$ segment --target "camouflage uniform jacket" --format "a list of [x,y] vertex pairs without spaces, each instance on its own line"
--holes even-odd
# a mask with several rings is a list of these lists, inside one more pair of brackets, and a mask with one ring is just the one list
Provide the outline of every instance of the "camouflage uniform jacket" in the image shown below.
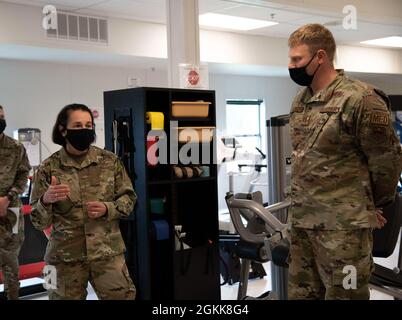
[[291,223],[295,227],[326,230],[345,230],[376,227],[377,223],[375,208],[385,206],[394,200],[398,178],[401,171],[402,158],[401,147],[391,123],[389,108],[389,100],[383,92],[357,80],[351,79],[344,75],[343,70],[337,70],[338,75],[329,86],[312,96],[309,88],[302,90],[293,101],[290,116],[290,132],[292,144],[292,172],[291,193],[292,205],[290,209]]
[[[136,196],[129,178],[122,163],[113,153],[91,146],[84,160],[79,164],[62,149],[52,155],[42,163],[35,175],[31,199],[33,208],[31,216],[33,225],[40,230],[53,226],[46,252],[45,261],[49,263],[87,261],[105,258],[120,254],[126,250],[119,228],[119,221],[120,217],[129,215],[132,211],[136,200]],[[70,185],[70,196],[65,200],[44,206],[41,199],[51,183],[51,176],[56,177],[58,183]],[[107,214],[97,219],[89,219],[85,204],[89,201],[99,201],[105,203],[107,210]]]
[[[23,193],[26,187],[27,182],[30,169],[31,169],[25,148],[21,143],[3,134],[0,140],[0,197],[11,196],[12,200],[9,205],[9,208],[17,207],[21,207],[21,202],[18,195]],[[13,215],[9,210],[7,215],[5,218],[1,218],[0,225],[0,237],[5,231],[10,232],[10,226],[16,221],[16,217],[9,217],[10,214]],[[24,237],[24,219],[21,211],[20,210],[19,219],[18,233],[20,237]],[[8,217],[12,220],[11,224],[7,221]]]

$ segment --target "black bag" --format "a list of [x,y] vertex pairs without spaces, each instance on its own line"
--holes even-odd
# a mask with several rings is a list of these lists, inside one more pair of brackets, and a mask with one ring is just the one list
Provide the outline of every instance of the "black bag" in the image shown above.
[[378,257],[385,258],[390,256],[394,251],[397,242],[401,227],[402,223],[402,195],[397,192],[395,200],[392,204],[383,209],[384,215],[382,215],[386,218],[387,222],[382,229],[375,229],[373,232],[373,250],[372,252],[374,257]]

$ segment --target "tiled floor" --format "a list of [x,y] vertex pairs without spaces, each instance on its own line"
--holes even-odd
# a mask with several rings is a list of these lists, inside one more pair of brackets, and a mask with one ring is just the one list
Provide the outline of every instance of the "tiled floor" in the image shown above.
[[[263,264],[267,274],[263,279],[253,279],[249,280],[247,294],[249,296],[256,297],[272,289],[271,285],[270,274],[270,263]],[[238,283],[231,285],[227,284],[221,287],[221,296],[222,300],[235,300],[237,297]],[[377,291],[375,290],[371,290],[371,300],[393,300],[393,297]],[[24,297],[21,299],[26,300],[48,300],[46,293],[36,295]],[[97,297],[92,287],[89,284],[88,289],[88,295],[87,300],[97,300]],[[41,281],[39,278],[35,281]],[[3,289],[0,285],[0,291]],[[25,285],[28,283],[24,283]]]
[[[263,279],[249,279],[247,295],[249,296],[256,297],[272,289],[270,277],[271,272],[270,269],[270,263],[265,263],[264,267],[267,274]],[[221,287],[221,296],[222,300],[235,300],[237,297],[238,283],[231,285],[227,284]],[[398,253],[397,248],[399,252],[399,242],[393,255],[386,259],[375,258],[375,262],[390,268],[393,266],[397,265]],[[371,294],[371,300],[393,300],[393,297],[385,294],[376,290],[370,290]],[[24,300],[48,300],[46,293],[45,293],[32,296],[23,297]],[[23,286],[35,284],[43,282],[43,280],[38,278],[23,280],[21,284]],[[89,284],[88,289],[88,293],[87,300],[97,300],[97,297],[92,287]],[[0,285],[0,291],[3,291],[3,285]]]
[[[270,277],[271,272],[270,271],[270,263],[265,263],[264,268],[267,274],[263,279],[250,279],[248,283],[247,296],[253,297],[257,297],[266,292],[272,290],[272,287]],[[239,285],[238,282],[232,285],[227,284],[221,287],[221,300],[237,300],[238,288]]]
[[[270,263],[263,264],[267,274],[263,279],[259,279],[249,280],[247,295],[255,297],[258,296],[267,291],[272,290],[272,287],[270,277]],[[233,300],[237,298],[238,283],[231,285],[225,285],[221,287],[221,296],[222,300]],[[376,290],[370,289],[370,300],[393,300],[393,297],[385,294]]]

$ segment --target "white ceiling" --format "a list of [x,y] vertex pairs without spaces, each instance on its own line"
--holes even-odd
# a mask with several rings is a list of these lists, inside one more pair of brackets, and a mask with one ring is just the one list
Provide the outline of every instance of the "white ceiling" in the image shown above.
[[[336,1],[328,0],[273,0],[269,1],[263,0],[199,0],[200,13],[212,12],[251,18],[273,20],[280,23],[277,25],[241,33],[287,38],[289,34],[300,26],[307,23],[334,23],[338,26],[329,26],[339,44],[357,44],[361,41],[396,35],[402,36],[402,0],[384,0],[380,1],[368,0],[340,0]],[[166,23],[166,0],[3,0],[9,2],[37,6],[43,6],[47,4],[53,4],[60,10],[73,11],[77,13],[97,15],[109,17],[131,19],[159,23]],[[341,25],[344,16],[342,12],[343,4],[351,4],[357,7],[357,30],[344,30]]]
[[[212,12],[251,18],[264,19],[271,19],[271,14],[275,14],[273,19],[280,23],[274,26],[247,32],[237,32],[244,34],[253,34],[274,37],[287,38],[291,32],[300,26],[307,23],[325,23],[343,20],[342,8],[343,4],[355,4],[358,10],[358,30],[344,30],[341,26],[329,27],[334,34],[338,44],[359,44],[360,41],[395,35],[402,36],[402,0],[281,0],[199,0],[200,13]],[[79,13],[114,18],[120,18],[159,23],[165,23],[166,0],[0,0],[0,2],[9,2],[34,6],[55,5],[57,9]],[[79,52],[71,50],[43,48],[1,44],[0,49],[0,59],[15,59],[93,65],[103,65],[146,69],[167,70],[167,65],[166,59],[157,59],[102,53]],[[240,65],[216,63],[208,63],[209,71],[213,73],[265,76],[289,76],[286,68],[252,65]],[[392,83],[397,82],[402,84],[402,78],[382,74],[382,78],[387,79]]]

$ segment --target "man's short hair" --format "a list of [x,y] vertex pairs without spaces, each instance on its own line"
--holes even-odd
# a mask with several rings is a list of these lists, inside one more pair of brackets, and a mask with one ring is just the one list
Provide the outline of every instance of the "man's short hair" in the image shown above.
[[0,105],[0,109],[3,110],[3,106]]
[[336,44],[334,38],[332,34],[327,28],[320,24],[308,24],[301,27],[295,31],[291,34],[288,40],[288,46],[291,48],[299,45],[306,44],[309,48],[311,55],[315,54],[319,49],[325,50],[330,60],[333,61],[335,56]]

